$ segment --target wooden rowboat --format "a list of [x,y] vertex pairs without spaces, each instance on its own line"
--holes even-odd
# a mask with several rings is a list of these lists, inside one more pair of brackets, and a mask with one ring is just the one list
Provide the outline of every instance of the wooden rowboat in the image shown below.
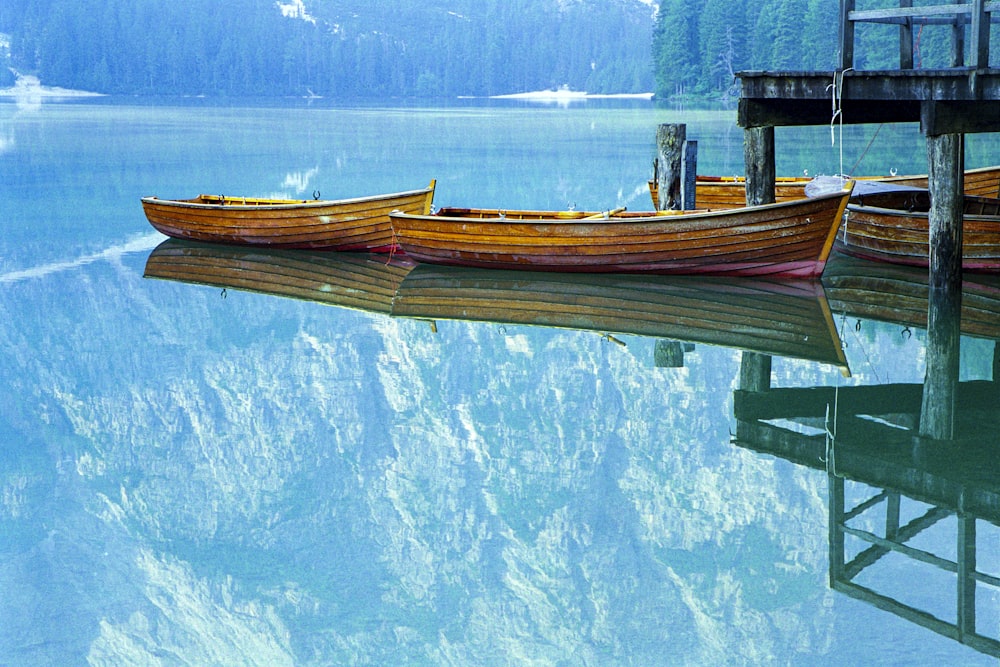
[[394,246],[388,217],[389,211],[398,210],[414,213],[428,213],[432,205],[435,185],[434,181],[425,189],[340,200],[285,200],[204,195],[188,200],[168,200],[148,196],[142,199],[143,209],[151,225],[162,233],[175,238],[225,244],[307,249],[388,251]]
[[[872,260],[927,268],[929,259],[929,221],[930,197],[926,190],[880,193],[858,196],[849,204],[842,230],[837,236],[836,246],[838,250],[854,256]],[[966,196],[964,205],[963,228],[963,269],[970,271],[1000,272],[1000,199]]]
[[[700,208],[716,209],[737,208],[746,206],[745,177],[703,176],[699,175],[696,180],[695,204]],[[1000,197],[1000,165],[966,170],[964,176],[964,194],[974,196]],[[777,177],[775,183],[775,202],[805,198],[804,188],[811,181],[811,177]],[[860,177],[854,180],[876,180],[887,184],[923,188],[928,188],[928,175],[898,175],[889,177],[869,176]],[[658,206],[658,183],[655,176],[649,182],[649,189],[654,209]]]
[[834,365],[849,374],[841,344],[820,281],[704,276],[677,276],[504,271],[463,267],[418,265],[402,280],[393,303],[391,316],[433,320],[477,321],[594,331],[606,337],[624,334],[719,346]]
[[145,277],[265,294],[384,314],[389,314],[396,289],[415,264],[399,254],[387,261],[385,254],[343,252],[339,253],[230,246],[168,239],[155,248],[147,259],[144,273]]
[[814,198],[720,212],[688,212],[631,218],[615,217],[573,220],[544,219],[482,218],[460,215],[419,215],[395,212],[389,216],[399,246],[415,260],[427,263],[509,269],[586,272],[758,275],[815,277],[821,274],[850,194],[850,185],[843,191]]

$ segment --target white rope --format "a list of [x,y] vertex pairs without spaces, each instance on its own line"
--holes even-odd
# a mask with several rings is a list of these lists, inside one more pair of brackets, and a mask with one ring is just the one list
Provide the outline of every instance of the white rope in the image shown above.
[[835,448],[837,415],[839,399],[839,383],[835,388],[832,421],[831,418],[831,405],[828,403],[826,407],[825,424],[825,456],[826,472],[829,474],[836,474]]
[[843,176],[844,172],[843,141],[843,127],[842,94],[844,76],[846,72],[853,71],[854,68],[848,68],[839,72],[835,71],[833,77],[833,81],[826,89],[831,91],[832,113],[830,124],[832,146],[837,144],[837,135],[835,132],[835,125],[839,125],[839,136],[840,142],[839,151],[840,169],[839,173]]

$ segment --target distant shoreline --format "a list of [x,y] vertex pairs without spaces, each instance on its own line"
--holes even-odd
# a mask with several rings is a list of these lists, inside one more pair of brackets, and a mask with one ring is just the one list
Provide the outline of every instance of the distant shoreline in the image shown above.
[[490,99],[515,99],[548,102],[566,102],[579,100],[600,99],[641,99],[650,100],[655,96],[653,92],[645,93],[594,94],[583,91],[574,91],[564,87],[555,89],[490,96]]
[[[654,96],[653,92],[639,93],[593,94],[583,91],[574,91],[564,87],[556,89],[533,91],[489,96],[490,99],[523,100],[550,103],[565,103],[601,99],[619,99],[652,100]],[[42,85],[37,76],[16,74],[15,86],[0,88],[0,97],[25,99],[103,97],[104,93],[62,88]],[[323,97],[310,94],[307,98],[318,98]]]
[[104,96],[100,93],[46,86],[41,85],[40,81],[37,77],[28,75],[17,75],[15,86],[0,89],[0,97],[14,97],[24,99],[40,98],[45,97],[52,98],[95,97]]

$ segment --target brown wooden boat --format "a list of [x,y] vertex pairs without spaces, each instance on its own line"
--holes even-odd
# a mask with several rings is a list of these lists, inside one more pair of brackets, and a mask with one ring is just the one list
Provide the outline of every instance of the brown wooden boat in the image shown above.
[[148,197],[142,199],[143,209],[151,225],[162,233],[175,238],[226,244],[306,249],[388,251],[394,246],[388,217],[389,211],[398,210],[414,213],[430,213],[436,184],[432,181],[425,189],[338,200],[285,200],[204,195],[188,200],[170,200]]
[[[874,262],[843,255],[834,255],[828,264],[822,280],[831,309],[836,314],[923,329],[927,328],[929,288],[927,270],[915,267]],[[968,273],[963,275],[960,331],[964,335],[1000,341],[1000,275]]]
[[593,274],[511,271],[427,265],[419,265],[401,282],[393,302],[392,316],[437,320],[479,321],[594,331],[603,335],[625,334],[715,345],[835,365],[847,375],[847,364],[820,281],[732,277]]
[[734,210],[683,212],[628,218],[610,212],[607,217],[572,220],[550,219],[519,219],[515,216],[482,217],[467,215],[420,215],[396,212],[389,215],[398,244],[409,256],[421,262],[489,268],[581,272],[764,275],[814,277],[821,274],[850,194],[850,184],[846,190],[813,198]]
[[[848,206],[846,217],[835,246],[838,250],[855,256],[878,261],[922,267],[927,267],[929,259],[929,222],[930,196],[926,190],[875,193],[856,196]],[[981,197],[965,196],[963,226],[963,269],[970,271],[1000,272],[1000,199]]]
[[415,264],[404,256],[379,254],[346,252],[338,253],[239,247],[168,239],[155,248],[147,259],[144,276],[227,289],[260,293],[385,314],[389,314],[395,290]]
[[[742,207],[746,205],[745,178],[736,176],[730,177],[699,175],[696,180],[695,204],[700,208],[717,209]],[[1000,165],[966,170],[964,176],[964,191],[966,195],[993,197],[1000,197]],[[811,181],[811,177],[777,177],[775,184],[775,199],[777,202],[805,198],[804,187]],[[885,177],[873,176],[860,177],[854,180],[876,180],[888,184],[924,188],[928,187],[928,175],[898,175]],[[658,184],[655,176],[649,182],[649,188],[654,210],[658,205]]]

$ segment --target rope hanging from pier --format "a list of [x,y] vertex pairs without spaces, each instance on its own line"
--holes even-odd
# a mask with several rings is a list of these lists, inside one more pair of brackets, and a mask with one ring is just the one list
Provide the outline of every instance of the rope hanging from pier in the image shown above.
[[837,137],[835,133],[835,125],[839,124],[840,146],[840,174],[844,175],[843,162],[843,126],[842,93],[844,76],[848,71],[853,71],[854,67],[834,72],[833,77],[833,81],[826,89],[832,91],[831,97],[832,105],[832,115],[830,123],[831,137],[831,145],[837,145]]

